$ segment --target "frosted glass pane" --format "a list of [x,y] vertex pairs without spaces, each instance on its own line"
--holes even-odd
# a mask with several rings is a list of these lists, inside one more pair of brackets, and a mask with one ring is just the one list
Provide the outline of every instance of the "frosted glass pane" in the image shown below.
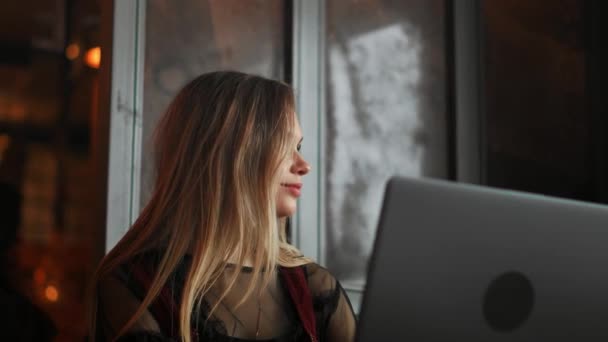
[[146,27],[143,126],[144,143],[142,161],[142,207],[147,200],[153,182],[150,137],[158,119],[172,98],[184,84],[201,73],[223,69],[239,70],[277,79],[283,79],[285,42],[284,17],[283,0],[213,0],[209,1],[189,0],[182,1],[148,0],[146,12]]
[[367,262],[371,251],[385,183],[391,175],[446,178],[447,171],[445,89],[444,13],[443,1],[412,0],[354,1],[327,1],[327,17],[326,78],[327,82],[325,136],[326,179],[325,188],[326,264],[350,288],[359,288],[363,286]]

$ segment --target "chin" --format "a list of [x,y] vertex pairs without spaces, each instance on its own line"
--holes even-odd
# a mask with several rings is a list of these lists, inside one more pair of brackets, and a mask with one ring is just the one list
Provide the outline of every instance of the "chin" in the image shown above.
[[296,211],[297,208],[294,204],[293,206],[289,205],[281,205],[283,206],[278,206],[277,211],[277,216],[280,218],[289,217],[294,215]]

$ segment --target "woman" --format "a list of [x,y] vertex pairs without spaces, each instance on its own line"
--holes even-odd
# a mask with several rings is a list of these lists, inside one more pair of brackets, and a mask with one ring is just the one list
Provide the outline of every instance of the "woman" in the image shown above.
[[295,114],[293,91],[287,84],[238,72],[214,72],[199,76],[179,92],[160,121],[156,134],[157,179],[151,199],[129,231],[101,263],[94,280],[95,295],[91,318],[91,334],[99,340],[158,341],[239,341],[256,340],[279,341],[350,341],[354,339],[355,319],[348,298],[338,282],[329,272],[304,256],[286,241],[285,220],[295,212],[302,185],[302,177],[310,171],[310,166],[299,153],[302,141],[301,131]]

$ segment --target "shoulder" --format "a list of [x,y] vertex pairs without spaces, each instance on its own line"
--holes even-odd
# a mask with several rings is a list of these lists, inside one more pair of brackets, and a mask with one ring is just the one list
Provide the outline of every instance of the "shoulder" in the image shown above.
[[334,293],[338,290],[340,286],[338,281],[332,273],[326,268],[315,263],[310,263],[303,266],[305,271],[308,285],[313,296],[325,296],[330,295]]
[[343,313],[349,313],[354,316],[349,300],[339,281],[329,270],[315,263],[310,263],[303,266],[307,279],[309,289],[313,298],[313,307],[318,316],[324,324],[327,324],[327,319],[332,316],[337,312],[341,318]]
[[[131,290],[138,298],[143,299],[149,286],[153,281],[156,275],[163,256],[162,251],[158,250],[149,250],[137,254],[120,263],[109,272],[102,278],[100,278],[100,285],[116,285],[117,283]],[[173,285],[180,284],[185,278],[188,269],[189,259],[183,257],[172,270],[167,281]]]
[[[143,300],[147,291],[147,287],[154,277],[159,259],[157,254],[149,252],[145,252],[136,255],[129,258],[99,277],[98,282],[98,293],[102,299],[111,299],[112,295],[116,293],[126,294],[129,293],[134,296],[137,300]],[[108,298],[107,294],[111,294]]]
[[[105,337],[116,336],[139,309],[148,289],[149,281],[153,278],[153,273],[148,273],[147,266],[151,261],[148,256],[142,257],[138,257],[121,264],[98,279],[97,288],[97,316],[98,334]],[[148,339],[148,337],[160,332],[160,328],[156,319],[148,309],[143,312],[128,330],[129,333],[139,333],[136,339],[134,334],[122,336],[124,340],[143,341],[156,341],[156,339]]]

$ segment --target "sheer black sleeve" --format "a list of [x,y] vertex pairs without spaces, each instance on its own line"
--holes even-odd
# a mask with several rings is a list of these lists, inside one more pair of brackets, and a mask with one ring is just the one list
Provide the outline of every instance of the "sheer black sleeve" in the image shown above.
[[[95,332],[97,341],[107,341],[114,340],[116,336],[135,313],[139,306],[143,297],[136,295],[134,290],[122,273],[116,272],[116,273],[103,279],[98,285],[97,331]],[[159,326],[156,320],[149,311],[145,311],[143,315],[132,325],[124,335],[120,337],[117,341],[137,341],[141,342],[148,341],[161,342],[170,341],[172,340],[161,335]]]
[[320,340],[325,341],[335,341],[339,342],[346,341],[354,341],[356,328],[356,321],[353,309],[347,296],[344,290],[337,279],[326,269],[316,264],[311,264],[306,266],[309,286],[314,300],[314,308],[317,315],[317,326]]

